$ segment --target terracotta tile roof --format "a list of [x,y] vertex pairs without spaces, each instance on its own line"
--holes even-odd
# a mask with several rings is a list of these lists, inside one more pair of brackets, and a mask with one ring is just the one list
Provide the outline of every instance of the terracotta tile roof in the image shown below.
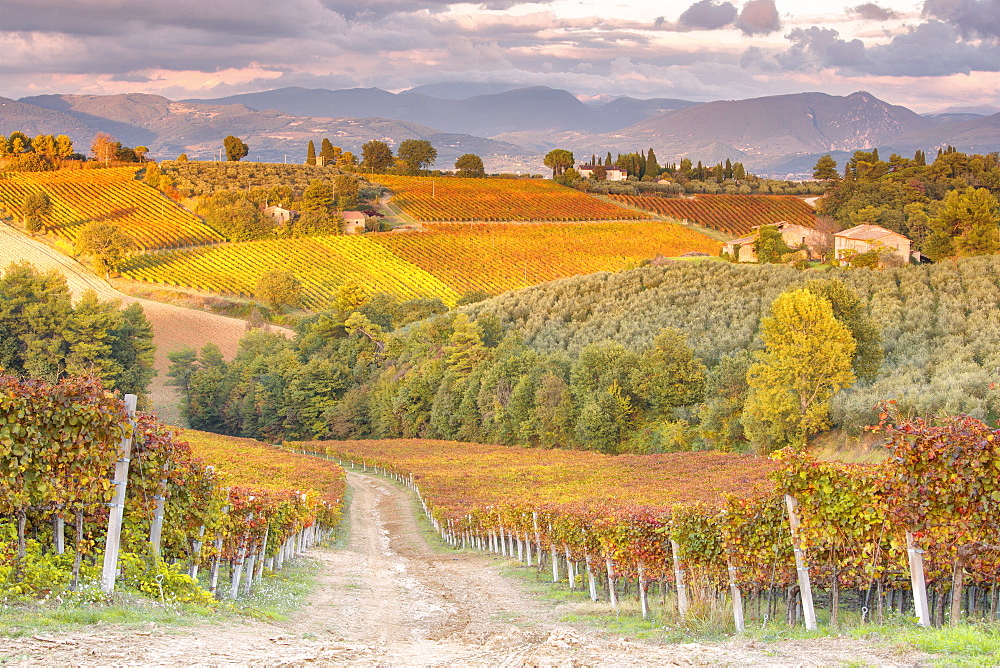
[[887,237],[894,237],[909,240],[905,236],[879,226],[865,223],[843,231],[836,234],[835,237],[864,241],[875,241],[883,239]]

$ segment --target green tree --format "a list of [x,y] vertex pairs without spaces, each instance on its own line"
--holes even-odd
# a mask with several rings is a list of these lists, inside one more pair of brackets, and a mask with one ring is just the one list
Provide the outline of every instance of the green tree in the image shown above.
[[271,310],[277,311],[284,306],[295,306],[299,304],[301,299],[302,283],[291,271],[275,269],[263,273],[257,278],[254,294],[257,299],[265,302]]
[[334,197],[333,187],[329,183],[319,180],[313,180],[305,190],[302,197],[301,208],[304,211],[317,211],[323,213],[333,213],[336,209],[336,203]]
[[449,340],[449,344],[444,350],[450,370],[460,377],[468,376],[479,363],[486,358],[487,350],[483,343],[478,325],[474,322],[470,322],[466,313],[459,313],[453,323],[453,333]]
[[672,409],[695,404],[701,402],[704,396],[706,377],[706,366],[693,353],[681,331],[674,328],[664,328],[656,336],[651,347],[641,354],[638,366],[633,370],[630,384],[636,396],[648,406],[652,418],[659,419],[672,416]]
[[658,177],[662,170],[657,160],[652,148],[650,148],[646,157],[644,173],[644,177],[649,177],[654,179]]
[[478,155],[469,153],[461,156],[455,161],[455,168],[457,171],[457,176],[479,178],[485,177],[485,169],[483,161]]
[[239,138],[232,135],[229,135],[224,138],[223,143],[226,155],[227,161],[239,161],[248,155],[250,147]]
[[394,164],[394,157],[392,152],[388,145],[384,142],[376,140],[372,140],[362,145],[362,157],[361,168],[377,173],[382,173],[388,170]]
[[776,225],[764,225],[759,228],[757,237],[753,243],[754,250],[759,263],[776,263],[781,261],[781,258],[792,250],[784,240],[780,230]]
[[839,173],[837,170],[837,162],[833,159],[831,155],[827,154],[819,158],[814,168],[813,175],[814,179],[825,181],[834,181],[839,179]]
[[835,318],[848,328],[857,346],[852,361],[852,369],[856,377],[863,380],[874,381],[884,360],[884,353],[880,331],[874,320],[869,314],[857,292],[847,286],[840,280],[819,280],[810,280],[804,287],[810,292],[827,300],[831,305]]
[[44,229],[43,221],[43,217],[51,213],[52,207],[51,200],[45,192],[34,192],[29,194],[24,198],[21,208],[25,226],[28,232],[32,234],[36,234]]
[[323,166],[333,166],[337,165],[343,153],[342,148],[333,146],[328,138],[323,138],[321,145],[319,156],[321,158]]
[[397,153],[398,158],[406,163],[410,172],[416,173],[433,165],[437,158],[437,152],[428,140],[406,139],[400,143]]
[[98,268],[109,278],[112,272],[117,272],[128,256],[136,250],[137,246],[132,238],[118,226],[112,223],[96,221],[86,225],[77,237],[76,246],[77,253],[89,256],[93,258]]
[[787,445],[803,445],[812,436],[828,426],[830,400],[836,392],[853,384],[855,379],[851,366],[856,349],[856,344],[848,328],[837,320],[829,301],[805,289],[796,289],[782,294],[772,304],[771,315],[762,320],[764,350],[756,354],[754,364],[748,369],[747,380],[749,390],[742,420],[745,432],[758,453],[766,453]]
[[930,234],[923,252],[935,260],[954,255],[967,256],[995,253],[1000,250],[1000,205],[988,188],[971,188],[952,190],[946,194],[936,214],[929,219]]
[[307,147],[307,155],[305,164],[310,165],[316,165],[316,153],[315,146],[313,140],[309,140]]
[[553,178],[563,175],[565,171],[574,165],[574,157],[572,152],[564,149],[554,149],[547,153],[542,163],[553,170]]

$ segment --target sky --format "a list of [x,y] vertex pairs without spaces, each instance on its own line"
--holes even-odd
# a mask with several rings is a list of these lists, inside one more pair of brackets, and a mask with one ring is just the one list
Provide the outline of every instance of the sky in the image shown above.
[[880,0],[876,2],[809,0],[483,0],[482,4],[431,0],[0,0],[0,96],[15,98],[43,94],[110,94],[136,92],[159,94],[173,99],[206,98],[292,86],[323,88],[377,87],[394,92],[429,83],[464,82],[539,85],[565,89],[583,97],[618,96],[675,98],[704,101],[815,91],[843,95],[863,89],[890,103],[905,105],[921,113],[954,106],[1000,105],[1000,0]]

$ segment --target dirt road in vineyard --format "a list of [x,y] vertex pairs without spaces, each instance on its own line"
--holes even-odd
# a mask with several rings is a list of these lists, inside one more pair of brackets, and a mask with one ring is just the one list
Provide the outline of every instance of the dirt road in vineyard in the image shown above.
[[611,638],[558,621],[570,608],[534,599],[500,574],[500,561],[476,554],[441,550],[428,544],[420,533],[410,493],[381,479],[349,472],[349,484],[353,492],[348,543],[344,549],[314,549],[309,556],[322,562],[319,586],[304,609],[286,623],[248,622],[236,625],[131,630],[96,627],[92,632],[0,640],[0,658],[22,665],[192,665],[505,666],[822,665],[833,665],[849,661],[875,665],[919,665],[919,656],[898,654],[884,647],[845,638],[825,638],[767,645],[739,639],[722,644],[659,645]]

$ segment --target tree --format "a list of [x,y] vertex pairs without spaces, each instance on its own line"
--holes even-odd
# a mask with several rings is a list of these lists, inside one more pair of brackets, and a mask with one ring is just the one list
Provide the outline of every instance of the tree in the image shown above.
[[42,192],[36,192],[28,194],[24,199],[21,208],[26,230],[32,234],[42,231],[43,227],[42,216],[46,216],[50,213],[52,208],[51,201],[46,193]]
[[962,190],[952,190],[946,194],[937,212],[928,222],[930,233],[923,252],[936,261],[944,257],[981,255],[1000,251],[1000,204],[987,188],[970,188]]
[[704,397],[706,378],[706,366],[693,353],[681,331],[673,328],[663,328],[655,338],[652,347],[641,354],[638,367],[632,372],[631,385],[635,394],[648,406],[653,419],[670,418],[672,409],[699,403]]
[[378,173],[384,172],[394,164],[394,157],[391,150],[388,145],[384,142],[376,140],[372,140],[362,145],[362,155],[361,168]]
[[309,140],[307,147],[307,155],[305,164],[310,165],[316,165],[316,153],[315,146],[313,140]]
[[186,153],[182,153],[177,157],[177,162],[188,162],[189,159],[187,154]]
[[852,370],[859,379],[873,381],[877,375],[884,359],[884,352],[879,328],[868,313],[857,292],[839,280],[825,280],[819,279],[809,281],[804,288],[810,292],[827,300],[831,305],[835,318],[849,329],[856,344],[856,350],[852,362]]
[[95,221],[86,225],[77,238],[76,249],[78,253],[91,256],[97,265],[109,279],[111,272],[118,270],[124,261],[137,247],[133,239],[118,226],[112,223]]
[[652,148],[649,148],[646,158],[644,173],[645,176],[653,178],[657,178],[662,170],[657,160]]
[[574,163],[574,158],[573,153],[564,149],[555,149],[546,154],[543,164],[553,170],[553,178],[563,175],[566,169],[571,168]]
[[[8,138],[9,151],[13,154],[18,154],[31,151],[31,140],[27,135],[19,131],[15,131],[10,134]],[[99,135],[104,133],[98,133]]]
[[102,162],[109,163],[115,156],[121,144],[115,140],[110,134],[98,131],[91,145],[91,153],[95,159]]
[[416,173],[433,165],[437,157],[437,152],[428,140],[406,139],[400,143],[397,153],[398,158],[404,161],[408,166],[409,171]]
[[328,138],[323,138],[320,151],[319,156],[324,166],[332,166],[337,165],[343,153],[341,148],[332,145]]
[[139,145],[132,149],[140,162],[145,162],[145,156],[149,151],[149,147]]
[[69,158],[74,153],[72,140],[68,136],[61,134],[55,137],[56,145],[56,155],[60,158]]
[[249,151],[249,146],[240,139],[232,135],[228,135],[223,140],[226,156],[228,161],[239,161],[248,155]]
[[469,153],[461,156],[455,161],[455,167],[458,176],[480,178],[485,177],[485,169],[483,161],[478,155]]
[[764,225],[759,228],[757,237],[753,243],[754,250],[759,263],[776,263],[781,261],[781,257],[793,250],[786,244],[779,228],[775,225]]
[[814,179],[830,182],[839,179],[839,174],[837,170],[837,162],[833,159],[831,155],[827,154],[819,158],[814,168],[813,175]]
[[283,306],[294,306],[300,303],[302,287],[301,282],[291,271],[276,269],[262,273],[256,281],[254,296],[259,300],[265,301],[270,309],[276,311]]
[[318,211],[322,213],[333,213],[336,209],[333,188],[330,184],[319,180],[313,180],[303,192],[301,207],[302,211]]
[[755,355],[755,363],[748,369],[747,378],[749,389],[742,420],[745,432],[758,453],[763,454],[787,445],[804,445],[809,437],[828,426],[830,400],[836,392],[853,384],[855,379],[851,366],[856,349],[856,344],[848,328],[836,319],[829,301],[803,288],[781,294],[772,304],[771,315],[762,320],[764,350]]

